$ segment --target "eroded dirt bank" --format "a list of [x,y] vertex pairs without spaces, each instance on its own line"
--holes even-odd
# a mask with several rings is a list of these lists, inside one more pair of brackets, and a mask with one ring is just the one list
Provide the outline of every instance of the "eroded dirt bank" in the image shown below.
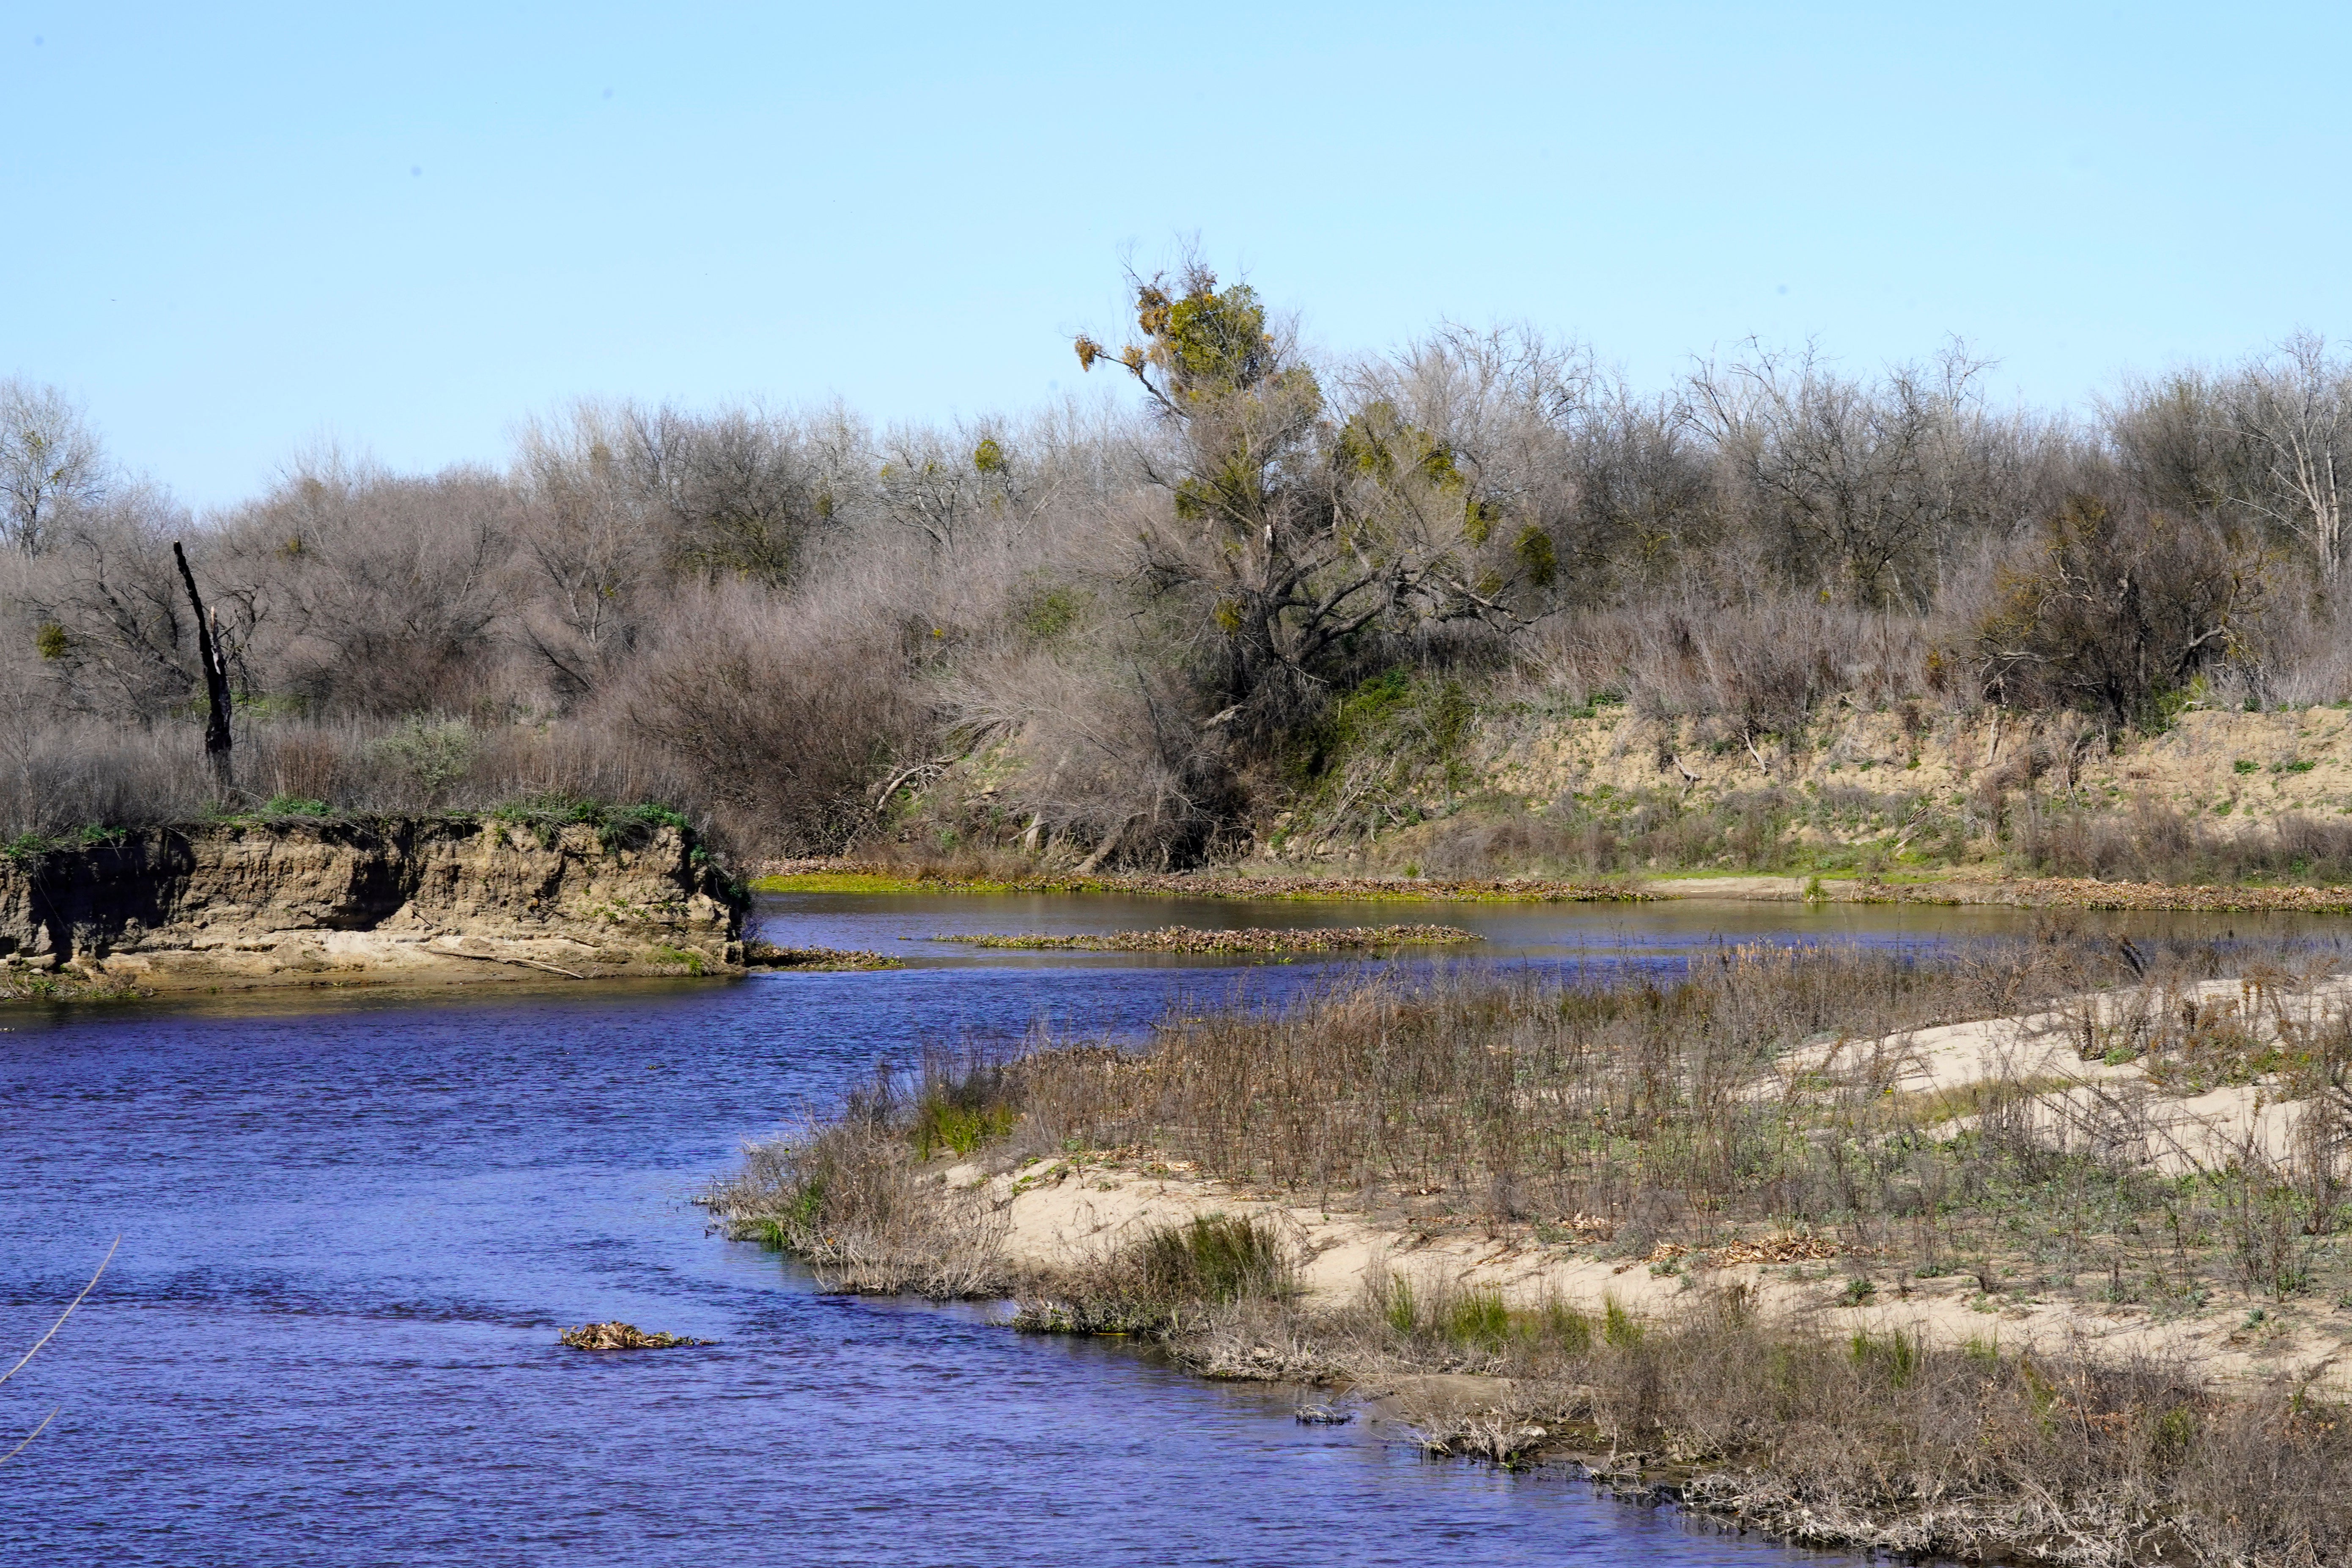
[[[1533,689],[1461,695],[1434,730],[1422,698],[1349,712],[1320,774],[1265,803],[1223,854],[1225,868],[1330,881],[1368,874],[1462,883],[1516,877],[1589,883],[1699,873],[1782,884],[1958,877],[1989,901],[2006,901],[2000,883],[2092,877],[2116,883],[2314,885],[2341,902],[2352,805],[2352,711],[2336,708],[2180,711],[2159,734],[2118,733],[2075,715],[1867,708],[1842,699],[1786,735],[1713,718],[1650,713],[1614,700],[1578,704]],[[1083,835],[1041,836],[1018,801],[1025,774],[1010,743],[973,754],[898,803],[893,853],[909,864],[979,850],[1000,858],[997,876],[1077,878],[1103,846]],[[2020,902],[2069,896],[2019,890]]]
[[0,862],[0,981],[16,996],[392,982],[432,984],[502,980],[716,973],[740,968],[743,896],[684,827],[649,824],[623,835],[587,823],[549,827],[454,817],[364,822],[226,824],[130,831],[110,841],[20,855]]

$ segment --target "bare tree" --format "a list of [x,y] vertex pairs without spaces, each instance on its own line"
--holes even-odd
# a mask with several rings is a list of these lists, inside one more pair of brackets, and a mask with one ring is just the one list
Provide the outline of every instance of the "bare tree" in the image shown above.
[[172,547],[173,559],[188,599],[198,639],[199,658],[207,698],[207,720],[205,745],[206,759],[219,794],[225,798],[234,787],[230,692],[226,658],[216,635],[217,617],[208,615],[181,542],[174,541]]
[[100,444],[85,422],[81,409],[58,388],[11,378],[0,382],[0,528],[18,549],[33,554],[47,547],[63,513],[100,500],[106,489],[105,460]]
[[[100,506],[79,510],[58,532],[55,548],[40,560],[40,576],[22,590],[22,603],[47,631],[41,649],[65,710],[114,720],[143,722],[162,718],[202,689],[204,679],[194,626],[169,549],[171,538],[185,531],[192,521],[156,493],[139,488],[120,492]],[[214,581],[213,603],[227,612],[219,645],[232,669],[238,668],[253,630],[254,597]]]
[[646,514],[649,498],[627,469],[628,436],[625,412],[582,403],[562,424],[530,423],[523,431],[518,477],[528,501],[521,526],[522,553],[539,589],[525,617],[524,635],[565,693],[575,696],[597,688],[609,666],[634,646],[638,631],[638,599],[660,577],[660,533]]
[[[1431,468],[1448,467],[1459,493],[1460,531],[1444,542],[1469,582],[1511,584],[1511,609],[1520,615],[1538,613],[1569,591],[1568,575],[1598,573],[1590,543],[1579,534],[1577,508],[1581,479],[1574,457],[1579,434],[1601,379],[1587,352],[1555,345],[1526,329],[1476,332],[1451,325],[1396,356],[1354,368],[1340,382],[1355,420],[1340,435],[1343,448],[1370,433],[1367,417],[1391,406],[1403,426],[1427,434]],[[1453,529],[1454,507],[1423,518],[1442,532]],[[1515,615],[1450,617],[1513,628]],[[1424,533],[1424,544],[1439,546],[1439,538]]]
[[315,712],[340,711],[394,717],[436,708],[460,708],[497,647],[496,627],[509,601],[518,503],[510,489],[491,473],[457,468],[432,477],[399,477],[327,451],[298,462],[270,492],[221,525],[233,553],[208,574],[215,605],[242,605],[248,633],[236,642],[244,685],[263,681]]
[[617,414],[618,455],[626,476],[656,502],[647,520],[662,531],[664,556],[673,571],[709,576],[730,575],[782,584],[801,567],[808,538],[831,520],[832,503],[821,473],[793,425],[754,409],[726,408],[707,416],[695,416],[667,405],[649,410],[629,404]]
[[1685,401],[1671,393],[1645,398],[1615,381],[1572,412],[1573,442],[1567,459],[1575,480],[1571,546],[1565,552],[1595,597],[1616,578],[1635,585],[1655,583],[1694,549],[1718,536],[1727,521],[1708,457]]
[[2344,561],[2345,484],[2352,484],[2352,365],[2329,353],[2324,337],[2303,331],[2291,337],[2270,357],[2249,363],[2229,387],[2228,412],[2250,457],[2248,479],[2234,499],[2241,506],[2302,540],[2313,553],[2323,578],[2333,583]]
[[2218,513],[2247,488],[2247,454],[2229,408],[2230,394],[2225,380],[2198,367],[2187,367],[2152,380],[2134,378],[2126,381],[2119,395],[2100,405],[2106,440],[2124,475],[2152,507],[2178,516]]
[[1704,363],[1691,377],[1692,411],[1735,477],[1801,548],[1822,559],[1853,603],[1926,603],[1933,585],[1918,580],[1918,567],[1942,531],[1958,521],[1964,486],[1954,483],[1972,452],[1960,429],[1976,410],[1976,384],[1987,366],[1955,342],[1929,371],[1895,365],[1875,387],[1830,373],[1811,349],[1790,358],[1751,345],[1751,357],[1725,367]]

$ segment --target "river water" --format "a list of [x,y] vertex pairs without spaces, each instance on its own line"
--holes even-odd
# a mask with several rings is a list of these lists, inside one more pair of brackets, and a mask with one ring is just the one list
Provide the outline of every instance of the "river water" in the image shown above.
[[[1017,1034],[1034,1019],[1132,1031],[1177,995],[1274,994],[1329,972],[1318,963],[1228,964],[1149,956],[975,952],[923,940],[940,932],[1437,921],[1482,930],[1496,962],[1672,965],[1697,943],[1798,937],[1925,943],[2014,927],[2007,912],[1741,906],[1249,905],[1099,899],[801,898],[766,900],[759,926],[773,941],[906,952],[906,971],[418,997],[358,994],[0,1015],[0,1346],[13,1362],[121,1234],[113,1266],[61,1334],[0,1393],[0,1452],[54,1406],[56,1422],[0,1474],[0,1563],[22,1564],[1314,1563],[1760,1563],[1819,1560],[1610,1500],[1559,1477],[1422,1461],[1392,1426],[1300,1426],[1292,1393],[1193,1381],[1117,1345],[1014,1336],[982,1310],[823,1296],[777,1257],[710,1237],[688,1196],[750,1137],[786,1128],[885,1058],[966,1031]],[[614,1318],[719,1342],[699,1351],[589,1355],[556,1346],[560,1325]]]

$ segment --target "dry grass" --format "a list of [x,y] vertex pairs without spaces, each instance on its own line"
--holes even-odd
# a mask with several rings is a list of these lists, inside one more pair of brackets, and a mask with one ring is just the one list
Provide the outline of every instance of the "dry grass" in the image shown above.
[[943,1150],[965,1154],[1007,1133],[1013,1121],[1004,1106],[1003,1067],[982,1058],[933,1056],[910,1082],[885,1068],[848,1098],[837,1117],[809,1128],[801,1139],[751,1144],[740,1170],[712,1186],[698,1201],[732,1234],[802,1258],[828,1288],[863,1293],[915,1292],[940,1298],[984,1295],[999,1289],[1003,1277],[995,1245],[1003,1228],[983,1194],[919,1178],[920,1166]]
[[[1930,957],[1861,948],[1723,947],[1694,961],[1686,976],[1587,983],[1459,968],[1422,979],[1342,977],[1278,1005],[1174,1007],[1139,1051],[1038,1034],[1010,1058],[930,1057],[913,1076],[884,1072],[810,1142],[761,1149],[723,1206],[745,1223],[798,1225],[779,1241],[891,1228],[922,1119],[948,1116],[970,1134],[919,1140],[997,1156],[1065,1149],[1146,1151],[1242,1187],[1374,1215],[1427,1234],[1469,1229],[1575,1242],[1601,1226],[1610,1256],[1647,1258],[1661,1246],[1696,1254],[1790,1233],[1841,1238],[1879,1259],[1878,1272],[1976,1270],[1994,1291],[2075,1294],[2168,1307],[2252,1279],[2271,1295],[2283,1271],[2308,1292],[2336,1279],[2333,1254],[2247,1270],[2282,1212],[2297,1237],[2330,1237],[2347,1227],[2335,1142],[2292,1173],[2239,1165],[2166,1177],[2102,1152],[2129,1142],[2115,1127],[2094,1147],[2036,1121],[2034,1084],[1978,1086],[1965,1094],[1894,1094],[1901,1052],[1839,1050],[1837,1071],[1791,1066],[1839,1042],[1868,1043],[1945,1022],[2019,1015],[2085,992],[2129,984],[2141,1001],[2089,1031],[2098,1060],[2144,1059],[2158,1092],[2196,1093],[2221,1082],[2269,1082],[2271,1098],[2340,1099],[2352,1074],[2352,1023],[2334,1014],[2257,1038],[2180,1009],[2174,988],[2265,962],[2260,953],[2203,942],[2125,947],[2053,925],[2041,939]],[[2262,970],[2274,987],[2303,988],[2333,970],[2332,951],[2281,949]]]
[[1990,1345],[1938,1349],[1900,1335],[1814,1333],[1760,1324],[1737,1292],[1703,1296],[1670,1321],[1643,1323],[1621,1313],[1513,1312],[1462,1302],[1415,1317],[1408,1330],[1367,1307],[1348,1324],[1357,1341],[1394,1364],[1441,1366],[1469,1357],[1515,1380],[1499,1409],[1424,1412],[1423,1426],[1433,1448],[1510,1461],[1566,1448],[1617,1481],[1668,1485],[1685,1503],[1801,1543],[1984,1560],[2114,1564],[2315,1564],[2341,1561],[2352,1545],[2352,1435],[2342,1412],[2288,1385],[2219,1397],[2187,1369],[2160,1362],[2003,1353]]
[[1339,982],[1277,1006],[1180,1011],[1162,1022],[1140,1058],[1047,1049],[1024,1060],[1016,1076],[1024,1109],[1045,1138],[1091,1148],[1150,1147],[1231,1179],[1328,1200],[1443,1192],[1447,1216],[1507,1222],[1583,1213],[1631,1216],[1637,1229],[1698,1237],[1737,1217],[1821,1224],[1853,1208],[1853,1173],[1826,1162],[1800,1123],[1874,1116],[1866,1090],[1841,1108],[1756,1090],[1782,1054],[1816,1037],[1868,1038],[1937,1022],[2003,1014],[2126,972],[2121,959],[2091,944],[2053,943],[1984,951],[1955,964],[1863,949],[1720,949],[1695,964],[1686,978],[1583,986],[1535,976],[1459,970],[1417,984],[1389,977]]
[[[2251,1341],[2287,1315],[2305,1322],[2348,1283],[2335,1242],[2352,1220],[2343,1157],[2352,1134],[2352,1016],[2324,1006],[2232,1009],[2193,1002],[2192,984],[2226,972],[2251,973],[2256,997],[2300,994],[2334,968],[2332,952],[2178,943],[2126,949],[2053,926],[2036,940],[1929,958],[1864,950],[1722,949],[1681,977],[1577,984],[1477,971],[1344,981],[1281,1005],[1174,1008],[1139,1049],[1038,1036],[1013,1056],[939,1056],[877,1084],[801,1144],[761,1150],[713,1202],[745,1233],[793,1249],[844,1288],[1020,1293],[1025,1328],[1153,1336],[1183,1363],[1215,1375],[1371,1384],[1436,1372],[1510,1378],[1508,1399],[1423,1412],[1433,1447],[1507,1461],[1567,1451],[1773,1533],[1817,1542],[2035,1562],[2319,1564],[2352,1551],[2352,1427],[2307,1387],[2283,1377],[2216,1391],[2188,1363],[1995,1349],[2000,1309],[2053,1299],[2168,1314],[2245,1311]],[[989,1254],[986,1169],[1018,1171],[1038,1151],[1084,1148],[1184,1163],[1239,1191],[1382,1218],[1407,1236],[1460,1233],[1681,1277],[1680,1306],[1652,1319],[1373,1267],[1352,1300],[1301,1298],[1285,1232],[1239,1213],[1130,1231],[1108,1249],[1025,1276]],[[2016,1015],[2055,1003],[2054,1027],[2082,1033],[2086,1060],[2139,1062],[2156,1096],[2246,1083],[2315,1105],[2288,1150],[2254,1143],[2168,1174],[2131,1154],[2130,1129],[2052,1121],[2045,1089],[2022,1080],[1936,1095],[1894,1093],[1900,1053],[1821,1050],[1953,1020]],[[1754,1295],[1715,1270],[1746,1267],[1804,1281],[1847,1305],[1958,1274],[1989,1318],[1981,1344],[1818,1331],[1757,1313]],[[2118,998],[2094,1011],[2064,999],[2102,990]]]
[[2338,887],[2352,883],[2352,822],[2289,812],[2258,827],[2224,831],[2174,809],[2141,803],[2127,812],[2099,811],[2061,804],[2046,806],[2029,797],[2027,808],[2012,814],[2013,851],[2027,867],[2048,875],[2180,884],[2221,884],[2256,880]]

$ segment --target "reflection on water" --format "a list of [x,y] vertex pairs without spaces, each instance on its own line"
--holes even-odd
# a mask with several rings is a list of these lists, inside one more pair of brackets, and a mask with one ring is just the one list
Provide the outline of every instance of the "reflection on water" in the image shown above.
[[[1115,1347],[1013,1337],[980,1311],[817,1296],[770,1255],[710,1238],[686,1197],[749,1136],[787,1126],[886,1055],[968,1028],[1015,1033],[1041,1016],[1083,1028],[1137,1029],[1176,993],[1227,986],[1234,967],[1149,955],[978,952],[907,939],[953,931],[1441,920],[1482,931],[1499,962],[1670,964],[1697,943],[1794,936],[1923,942],[2014,927],[2003,911],[1749,906],[1252,905],[1102,899],[802,899],[764,905],[765,934],[781,942],[906,951],[916,967],[875,974],[759,975],[741,983],[498,993],[466,998],[342,997],[10,1016],[0,1047],[0,1345],[26,1343],[120,1230],[127,1238],[103,1284],[58,1341],[0,1394],[0,1425],[21,1431],[55,1404],[65,1413],[0,1479],[0,1561],[34,1563],[1770,1563],[1798,1556],[1603,1500],[1562,1479],[1422,1462],[1387,1429],[1296,1426],[1284,1393],[1199,1384]],[[592,1357],[555,1346],[559,1325],[613,1317],[720,1342],[710,1350]],[[1275,994],[1330,968],[1295,961],[1250,967],[1250,990]]]

